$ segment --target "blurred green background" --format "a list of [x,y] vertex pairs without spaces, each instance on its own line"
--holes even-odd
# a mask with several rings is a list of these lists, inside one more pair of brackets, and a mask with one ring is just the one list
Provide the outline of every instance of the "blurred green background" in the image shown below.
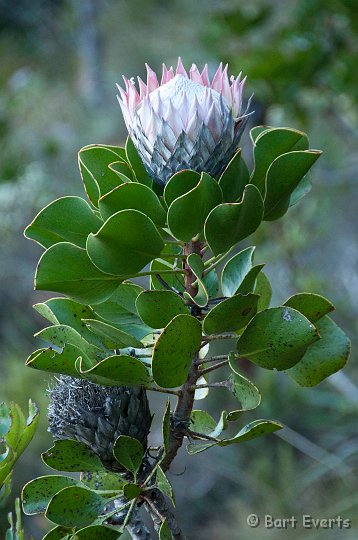
[[[121,74],[145,76],[144,61],[159,71],[162,61],[171,64],[181,55],[185,65],[209,63],[211,75],[219,61],[228,62],[232,75],[242,70],[248,77],[246,96],[254,91],[254,123],[297,127],[309,133],[312,147],[325,151],[314,170],[314,187],[309,196],[277,223],[265,223],[249,243],[258,245],[256,262],[267,262],[266,270],[274,285],[274,305],[301,289],[327,295],[338,308],[334,317],[352,339],[353,355],[346,369],[313,389],[301,389],[278,373],[252,371],[251,376],[263,392],[263,402],[256,415],[280,419],[288,427],[284,432],[242,445],[215,450],[190,458],[183,451],[169,474],[177,492],[177,513],[190,539],[263,539],[289,536],[294,539],[357,539],[357,445],[357,424],[358,276],[357,117],[358,71],[358,13],[356,0],[250,0],[201,0],[0,0],[0,227],[1,231],[0,272],[0,400],[14,400],[26,407],[29,396],[41,406],[42,420],[36,437],[15,469],[13,496],[18,496],[24,483],[35,476],[52,472],[44,467],[38,455],[52,444],[46,429],[46,387],[50,377],[23,367],[26,357],[37,345],[31,335],[46,324],[30,307],[48,296],[33,292],[32,279],[40,248],[22,237],[22,230],[39,209],[56,197],[66,194],[84,195],[75,155],[81,146],[92,143],[122,144],[127,134],[115,96],[115,82],[120,82]],[[252,513],[280,518],[309,514],[316,518],[343,516],[352,520],[351,530],[290,528],[277,534],[277,529],[249,528],[245,518]],[[38,540],[47,528],[42,518],[25,519],[26,532]],[[209,397],[208,410],[216,417],[229,398],[219,390]],[[0,534],[3,539],[7,511],[13,508],[12,498],[0,512]],[[250,146],[244,137],[244,153],[250,161]],[[158,425],[153,430],[153,442],[159,441]],[[154,409],[159,411],[160,399],[154,400]],[[244,420],[255,418],[248,413]]]

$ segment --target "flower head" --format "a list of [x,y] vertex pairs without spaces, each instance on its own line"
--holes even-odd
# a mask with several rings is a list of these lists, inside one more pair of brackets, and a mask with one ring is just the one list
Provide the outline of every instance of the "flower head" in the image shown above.
[[148,171],[157,182],[165,184],[174,173],[184,169],[209,172],[214,178],[218,176],[229,162],[236,150],[247,120],[247,113],[241,114],[243,89],[246,78],[241,79],[241,75],[228,77],[228,66],[219,66],[211,82],[208,75],[208,65],[200,72],[194,63],[191,67],[188,75],[179,57],[176,71],[163,65],[160,84],[154,71],[147,64],[147,85],[138,77],[139,93],[133,79],[124,78],[125,90],[118,86],[119,94],[118,98],[128,131]]

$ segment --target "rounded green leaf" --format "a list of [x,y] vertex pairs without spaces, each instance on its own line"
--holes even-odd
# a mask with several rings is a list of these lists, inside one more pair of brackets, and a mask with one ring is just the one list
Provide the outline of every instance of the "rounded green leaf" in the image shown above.
[[254,288],[254,293],[260,296],[258,303],[258,311],[261,311],[269,307],[272,295],[272,288],[269,280],[265,274],[261,271],[258,275],[256,281],[255,290]]
[[71,327],[66,325],[55,325],[43,329],[34,336],[63,349],[67,345],[71,345],[79,349],[83,354],[82,356],[95,360],[104,353],[95,346],[90,344],[75,330]]
[[282,429],[282,425],[275,421],[260,419],[252,422],[243,427],[235,436],[229,439],[224,439],[217,444],[220,446],[225,446],[246,441],[251,440],[260,436],[275,432],[276,431]]
[[74,301],[70,299],[60,297],[62,298],[52,298],[43,303],[37,304],[33,306],[40,314],[49,320],[52,324],[56,325],[58,324],[70,326],[74,329],[87,341],[99,347],[103,347],[103,343],[89,330],[83,320],[84,319],[91,319],[95,317],[94,312],[91,307]]
[[242,411],[252,410],[258,407],[261,401],[261,395],[257,387],[248,379],[240,374],[236,371],[229,376],[229,387],[232,392],[241,405],[240,409],[228,413],[227,420],[232,421],[238,419]]
[[281,306],[283,307],[270,308],[260,312],[252,319],[240,337],[237,344],[239,356],[247,358],[256,364],[264,368],[269,369],[285,370],[295,365],[302,357],[309,346],[320,338],[317,330],[307,318],[295,309]]
[[216,180],[215,180],[206,173],[202,173],[196,186],[192,189],[174,200],[171,204],[168,211],[168,226],[175,237],[183,241],[188,242],[195,236],[202,231],[206,219],[210,211],[215,207],[222,202],[222,192]]
[[224,202],[235,202],[242,196],[245,186],[249,183],[250,175],[248,168],[242,157],[241,149],[240,148],[231,160],[222,174],[218,182],[223,194]]
[[102,218],[105,220],[119,211],[129,209],[137,210],[148,216],[157,226],[165,226],[166,217],[166,213],[156,194],[150,188],[143,184],[136,182],[129,182],[119,186],[99,199],[99,208]]
[[110,297],[119,284],[119,280],[105,274],[100,271],[90,260],[85,250],[78,247],[70,243],[62,242],[51,247],[45,251],[39,261],[36,272],[35,279],[35,289],[40,290],[53,291],[65,294],[81,303],[85,303],[94,304],[102,302]]
[[83,377],[95,383],[105,386],[136,386],[138,385],[149,386],[150,378],[147,369],[141,361],[134,357],[127,355],[113,355],[103,360],[90,369],[84,369],[82,361],[78,365],[79,372]]
[[116,460],[126,469],[130,471],[134,476],[138,471],[142,462],[144,454],[144,449],[142,444],[136,439],[128,436],[120,435],[115,442],[113,449],[113,454]]
[[94,472],[85,472],[81,471],[81,481],[84,485],[90,489],[95,490],[104,490],[112,492],[122,491],[124,484],[128,481],[123,478],[117,473],[111,472],[107,470],[101,469]]
[[81,529],[77,531],[72,537],[71,535],[71,540],[115,540],[119,538],[123,534],[119,531],[102,525],[92,525],[94,526],[89,526]]
[[55,494],[64,488],[71,486],[76,486],[80,484],[79,481],[69,477],[58,475],[49,475],[45,476],[39,477],[27,483],[22,490],[22,500],[23,510],[25,514],[30,515],[41,513],[44,513],[50,501]]
[[251,183],[257,186],[263,195],[265,191],[265,180],[267,171],[272,162],[279,156],[293,150],[306,150],[308,146],[307,134],[297,130],[288,128],[264,128],[260,133],[256,131],[255,136],[257,135],[254,146],[254,157],[255,165],[251,180]]
[[164,246],[164,243],[157,229],[152,221],[144,214],[136,210],[122,210],[110,217],[96,235],[89,235],[87,242],[87,251],[92,262],[101,270],[109,274],[120,275],[137,273],[149,262],[158,257]]
[[232,296],[238,292],[238,290],[244,279],[251,269],[254,255],[255,247],[248,247],[236,254],[226,262],[221,275],[221,287],[224,296]]
[[304,151],[296,151],[281,155],[271,164],[268,170],[266,180],[266,186],[264,202],[265,213],[264,214],[264,220],[275,220],[285,214],[290,205],[290,199],[291,195],[302,179],[318,158],[322,152],[317,150],[308,150]]
[[61,471],[79,472],[84,471],[90,471],[94,472],[103,468],[102,462],[96,454],[85,444],[74,440],[56,440],[52,448],[41,454],[42,459],[46,465],[56,470]]
[[205,236],[209,246],[215,255],[222,253],[228,250],[240,241],[247,237],[255,231],[261,223],[263,215],[263,203],[262,198],[257,188],[250,183],[245,189],[240,203],[227,203],[221,204],[214,208],[209,214],[205,223]]
[[183,314],[189,314],[189,311],[183,299],[178,295],[171,291],[161,291],[144,291],[137,297],[136,306],[138,313],[143,322],[152,328],[162,328],[168,324],[176,315]]
[[132,141],[130,137],[128,136],[125,147],[125,151],[126,157],[135,178],[138,182],[147,186],[152,187],[153,181],[144,166],[141,158]]
[[162,387],[174,388],[183,384],[187,377],[194,353],[199,349],[201,342],[201,325],[199,321],[190,315],[177,315],[164,329],[160,335],[153,349],[152,371],[155,382]]
[[59,242],[67,241],[85,249],[88,234],[97,232],[103,223],[95,214],[88,203],[84,199],[74,196],[67,196],[58,199],[52,202],[39,212],[30,225],[26,228],[24,233],[27,238],[34,240],[44,247],[47,248]]
[[257,311],[257,304],[259,299],[258,295],[252,294],[243,295],[239,294],[222,301],[209,311],[203,322],[203,330],[205,334],[211,334],[234,331],[238,331],[245,327],[253,317]]
[[286,301],[284,305],[291,307],[299,311],[312,322],[315,322],[335,309],[332,303],[327,299],[317,294],[309,293],[299,293],[292,296]]
[[67,527],[84,527],[93,523],[101,513],[107,501],[94,492],[82,487],[76,486],[71,486],[63,489],[55,494],[48,505],[45,515],[53,523]]
[[[80,170],[86,191],[92,203],[97,207],[99,197],[110,191],[124,181],[108,166],[114,162],[123,161],[120,156],[116,148],[102,145],[89,145],[80,150],[78,156]],[[131,180],[131,172],[128,166],[123,162],[127,175]]]
[[69,540],[72,534],[72,529],[64,528],[66,527],[57,526],[49,531],[43,538],[42,540]]
[[170,178],[165,187],[164,192],[164,199],[168,207],[171,205],[174,200],[195,188],[200,180],[200,173],[190,170],[183,170],[176,173]]
[[[33,369],[37,369],[42,371],[60,374],[76,376],[77,375],[76,364],[76,360],[81,356],[83,356],[83,352],[77,347],[70,345],[65,345],[60,353],[51,348],[46,348],[40,349],[31,354],[26,361],[25,365]],[[89,362],[88,358],[85,362]]]
[[105,322],[99,320],[91,319],[83,319],[83,321],[90,330],[95,334],[102,338],[103,343],[110,349],[122,348],[131,347],[138,348],[142,348],[142,343],[135,337],[126,332],[115,327]]
[[317,385],[323,380],[344,367],[349,357],[351,345],[349,339],[346,335],[329,317],[325,316],[315,323],[321,339],[309,347],[301,360],[293,367],[287,371],[287,374],[301,386],[310,387]]
[[125,498],[130,500],[135,499],[140,495],[141,491],[141,490],[140,486],[134,483],[128,483],[123,486],[123,494]]

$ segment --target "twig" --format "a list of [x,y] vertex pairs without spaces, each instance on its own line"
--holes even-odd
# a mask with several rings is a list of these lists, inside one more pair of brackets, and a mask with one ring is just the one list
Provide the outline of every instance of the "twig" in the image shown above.
[[209,342],[211,341],[229,339],[238,339],[239,335],[235,333],[231,333],[227,332],[229,333],[215,334],[211,335],[203,336],[203,341]]
[[202,376],[223,366],[228,364],[228,360],[227,359],[225,360],[207,368],[201,371],[200,370],[200,375]]
[[168,389],[152,387],[147,387],[146,390],[169,394],[176,395],[174,396],[180,397],[181,394],[180,391],[177,391]]
[[200,359],[197,361],[197,365],[200,365],[208,363],[213,362],[224,360],[228,358],[228,355],[226,354],[222,355],[219,355],[211,357],[207,357],[202,359]]
[[228,382],[226,381],[222,381],[220,382],[215,382],[203,384],[198,384],[194,386],[194,389],[206,388],[217,387],[221,387],[226,388],[228,384]]

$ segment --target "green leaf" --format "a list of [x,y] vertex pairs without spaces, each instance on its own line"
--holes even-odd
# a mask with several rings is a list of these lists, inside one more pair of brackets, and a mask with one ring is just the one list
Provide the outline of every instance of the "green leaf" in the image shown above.
[[119,186],[99,199],[99,210],[104,221],[119,211],[129,209],[137,210],[148,216],[155,224],[161,227],[165,225],[166,219],[166,213],[156,194],[146,185],[135,182],[129,182]]
[[210,248],[215,256],[228,250],[240,241],[252,234],[258,227],[262,221],[263,213],[263,203],[262,198],[257,188],[250,184],[244,190],[242,201],[239,203],[227,203],[219,205],[212,210],[208,216],[205,225],[205,236]]
[[102,338],[105,345],[110,349],[131,347],[138,348],[142,348],[142,343],[132,335],[106,323],[98,320],[92,319],[84,319],[83,321],[92,332]]
[[39,261],[35,277],[35,289],[40,290],[53,291],[65,294],[71,297],[81,303],[86,303],[94,304],[102,302],[110,297],[119,284],[118,278],[104,274],[91,262],[85,250],[66,242],[54,245],[45,251]]
[[[75,347],[81,351],[86,359],[94,360],[103,355],[103,351],[102,351],[93,345],[89,344],[78,332],[71,327],[66,325],[54,325],[43,329],[35,334],[36,337],[58,347],[63,348],[68,345]],[[72,354],[76,354],[75,350]]]
[[264,220],[274,220],[279,218],[285,214],[290,205],[290,199],[291,195],[302,179],[322,153],[321,151],[313,150],[308,150],[304,151],[296,151],[281,155],[271,164],[268,170],[266,180],[266,190],[264,202],[265,211]]
[[0,405],[0,437],[3,438],[9,430],[11,426],[11,419],[8,406],[5,402],[1,402]]
[[105,386],[135,386],[139,385],[148,386],[150,382],[150,378],[146,367],[141,361],[134,357],[127,355],[113,355],[101,361],[90,369],[84,369],[82,362],[80,362],[78,368],[81,375],[85,378],[95,383]]
[[119,531],[102,525],[93,525],[81,529],[77,531],[72,537],[71,535],[71,540],[115,540],[119,538],[123,534]]
[[[138,296],[144,289],[140,285],[127,281],[125,281],[119,285],[108,301],[108,305],[110,302],[116,306],[112,306],[111,313],[112,317],[114,311],[120,311],[119,308],[120,307],[124,309],[129,313],[137,315],[136,305],[136,301]],[[103,305],[102,303],[94,308],[103,318],[106,318],[107,312],[99,312],[99,309],[102,309]],[[121,322],[121,320],[117,320],[119,321],[114,322]]]
[[[181,292],[185,291],[184,278],[182,274],[164,274],[161,276],[167,284]],[[162,270],[173,270],[173,265],[169,262],[162,258],[151,261],[150,269],[152,272],[156,272],[160,275]],[[181,247],[174,244],[166,244],[164,248],[161,253],[161,257],[165,257],[166,254],[175,255],[182,252]],[[162,290],[166,290],[166,287],[159,281],[155,275],[150,275],[150,285],[151,289]]]
[[203,330],[206,335],[211,334],[234,331],[238,331],[245,327],[255,314],[257,311],[257,305],[259,298],[257,295],[253,294],[242,295],[238,294],[221,302],[211,309],[204,319],[203,324]]
[[251,180],[252,184],[256,185],[263,195],[265,191],[265,181],[267,171],[273,161],[279,156],[293,150],[304,150],[308,149],[308,140],[306,134],[297,130],[285,128],[269,128],[261,131],[256,138],[254,148],[254,157],[255,165]]
[[224,439],[217,444],[220,446],[225,446],[250,440],[276,431],[282,429],[282,425],[275,421],[259,419],[252,422],[243,427],[235,436],[229,439]]
[[118,212],[109,218],[96,235],[90,234],[87,241],[87,250],[90,258],[95,265],[101,270],[110,274],[118,275],[125,274],[136,274],[149,262],[159,256],[161,251],[164,247],[164,243],[157,229],[152,221],[144,214],[136,210],[123,210]]
[[119,491],[123,490],[123,485],[128,482],[117,473],[114,473],[107,470],[102,469],[94,472],[84,472],[82,471],[80,476],[82,484],[92,490],[104,490],[113,492],[114,491]]
[[58,199],[52,202],[39,212],[30,225],[26,228],[24,233],[27,238],[34,240],[42,246],[46,248],[60,242],[67,241],[85,249],[88,234],[92,233],[96,233],[103,223],[95,214],[90,206],[84,199],[74,196],[67,196]]
[[103,468],[102,462],[99,458],[86,444],[72,440],[56,440],[52,448],[41,454],[42,459],[46,465],[56,470],[61,471],[79,472],[84,471],[90,471],[95,472]]
[[164,328],[176,315],[183,314],[189,314],[189,311],[185,303],[182,298],[173,292],[168,290],[164,291],[155,291],[144,291],[137,297],[136,306],[139,316],[143,322],[152,328]]
[[165,453],[167,453],[169,449],[169,445],[171,426],[170,402],[168,398],[166,405],[164,416],[163,415],[162,430],[163,442]]
[[254,291],[254,293],[260,296],[258,303],[258,311],[266,310],[270,305],[272,294],[272,288],[270,283],[267,277],[263,272],[259,272],[256,281],[256,285]]
[[220,285],[218,275],[216,270],[214,269],[204,276],[203,281],[202,279],[203,285],[205,289],[210,298],[217,297],[220,289]]
[[[97,207],[99,197],[104,195],[124,181],[108,166],[112,163],[121,161],[115,147],[111,147],[99,145],[91,145],[83,148],[79,151],[79,167],[86,191],[92,203]],[[127,165],[123,163],[128,179],[131,179],[131,171]]]
[[141,492],[141,490],[140,486],[134,483],[128,483],[124,485],[123,489],[123,493],[125,498],[130,500],[137,499]]
[[[77,359],[81,356],[83,356],[83,352],[78,348],[71,345],[65,345],[60,354],[52,348],[43,348],[36,351],[29,356],[25,363],[26,366],[31,368],[53,373],[68,375],[77,376],[77,371],[75,365]],[[86,356],[86,362],[90,363],[90,360]]]
[[25,449],[31,441],[34,435],[39,421],[40,413],[38,408],[36,404],[29,398],[29,412],[28,416],[26,420],[26,427],[24,427],[17,444],[16,451],[18,456],[23,453]]
[[295,365],[302,357],[306,351],[307,347],[319,339],[319,335],[317,330],[310,321],[299,312],[291,307],[283,307],[270,308],[260,312],[252,319],[240,337],[237,344],[239,355],[248,359],[258,365],[267,369],[285,370]]
[[152,364],[153,376],[156,383],[162,387],[173,388],[182,385],[186,380],[193,357],[194,353],[199,349],[201,341],[201,324],[197,319],[189,315],[177,315],[164,329],[160,335],[154,347]]
[[14,450],[16,450],[21,435],[26,426],[26,422],[25,417],[21,409],[17,403],[11,402],[9,406],[9,415],[11,423],[10,428],[7,433],[5,437],[5,443],[9,446]]
[[192,189],[174,200],[171,204],[168,210],[168,224],[171,231],[175,237],[183,241],[188,242],[195,236],[202,231],[206,219],[210,211],[223,201],[221,189],[216,181],[206,173],[202,173],[196,186]]
[[50,501],[54,495],[64,488],[71,486],[76,486],[81,485],[79,481],[69,477],[58,475],[49,475],[45,476],[39,477],[27,483],[22,490],[22,500],[23,510],[25,514],[30,515],[41,513],[44,513]]
[[125,149],[126,157],[132,171],[134,179],[138,182],[147,186],[152,187],[153,181],[146,169],[139,154],[132,141],[129,135],[126,141]]
[[172,486],[171,485],[165,474],[159,465],[158,464],[156,475],[156,480],[158,489],[159,489],[170,499],[174,506],[175,506],[175,500]]
[[299,311],[308,319],[313,323],[329,313],[335,309],[333,305],[330,301],[323,297],[317,294],[309,293],[299,293],[292,296],[283,304]]
[[83,321],[83,319],[89,319],[96,318],[93,309],[89,306],[84,305],[67,298],[61,298],[52,298],[43,303],[33,305],[36,310],[39,313],[53,324],[56,325],[60,324],[70,326],[75,330],[88,342],[95,345],[95,346],[103,348],[103,342],[91,332]]
[[253,266],[243,280],[240,286],[239,287],[237,292],[242,294],[246,294],[250,293],[254,291],[257,279],[257,278],[261,272],[265,265],[266,264],[259,264],[254,266]]
[[232,296],[236,294],[240,286],[252,267],[255,247],[248,247],[236,254],[226,262],[221,275],[221,287],[224,296]]
[[230,375],[229,380],[230,388],[235,397],[241,403],[241,408],[227,414],[227,420],[234,421],[238,419],[242,411],[252,410],[258,407],[261,401],[261,395],[257,387],[248,379],[239,373],[238,373],[235,365],[230,362],[230,366],[234,371],[234,373]]
[[290,207],[296,205],[305,195],[309,193],[312,187],[312,184],[310,180],[306,175],[299,183],[292,193],[291,193],[289,205]]
[[166,520],[165,518],[161,525],[159,531],[159,540],[172,540],[173,538],[170,528],[167,522],[167,518]]
[[113,449],[113,453],[115,458],[123,467],[131,472],[135,476],[140,469],[144,454],[144,449],[142,444],[136,439],[128,436],[120,435],[115,442]]
[[48,519],[54,523],[60,525],[67,527],[84,527],[93,523],[102,511],[107,501],[94,492],[79,486],[70,486],[63,489],[54,495],[47,507],[45,514]]
[[197,293],[194,297],[187,292],[184,292],[184,297],[189,299],[200,307],[203,307],[207,305],[209,297],[208,293],[204,284],[203,274],[204,270],[204,263],[202,259],[199,254],[193,253],[187,257],[187,264],[191,269],[193,273],[196,278],[197,284]]
[[[118,178],[118,182],[121,186],[122,184],[123,183],[127,183],[131,182],[131,172],[129,166],[125,161],[120,160],[112,163],[108,165],[108,167],[110,171],[115,173]],[[111,190],[113,189],[108,188]],[[103,193],[102,196],[104,196]]]
[[173,201],[192,190],[197,186],[200,180],[200,173],[190,170],[183,170],[176,173],[170,178],[165,187],[164,192],[164,200],[169,208]]
[[241,149],[240,148],[231,160],[222,174],[218,182],[223,192],[224,202],[236,202],[243,194],[245,186],[249,183],[250,175],[248,168],[242,157]]
[[192,421],[191,430],[195,432],[203,434],[212,438],[212,440],[201,440],[197,443],[188,443],[187,450],[190,456],[202,452],[216,445],[218,441],[214,441],[227,427],[227,411],[222,411],[218,424],[206,411],[194,410],[196,411],[192,411],[191,419]]
[[57,526],[49,531],[43,538],[42,540],[69,540],[71,535],[72,535],[72,529],[64,528],[66,527]]
[[293,367],[287,371],[287,374],[301,386],[310,387],[317,385],[323,380],[344,367],[349,357],[351,345],[349,338],[329,317],[325,316],[315,323],[321,339],[309,347],[301,360]]
[[256,140],[260,134],[264,132],[264,131],[268,131],[268,130],[273,128],[269,126],[265,126],[261,125],[262,126],[256,126],[251,129],[249,135],[254,146],[256,141]]

